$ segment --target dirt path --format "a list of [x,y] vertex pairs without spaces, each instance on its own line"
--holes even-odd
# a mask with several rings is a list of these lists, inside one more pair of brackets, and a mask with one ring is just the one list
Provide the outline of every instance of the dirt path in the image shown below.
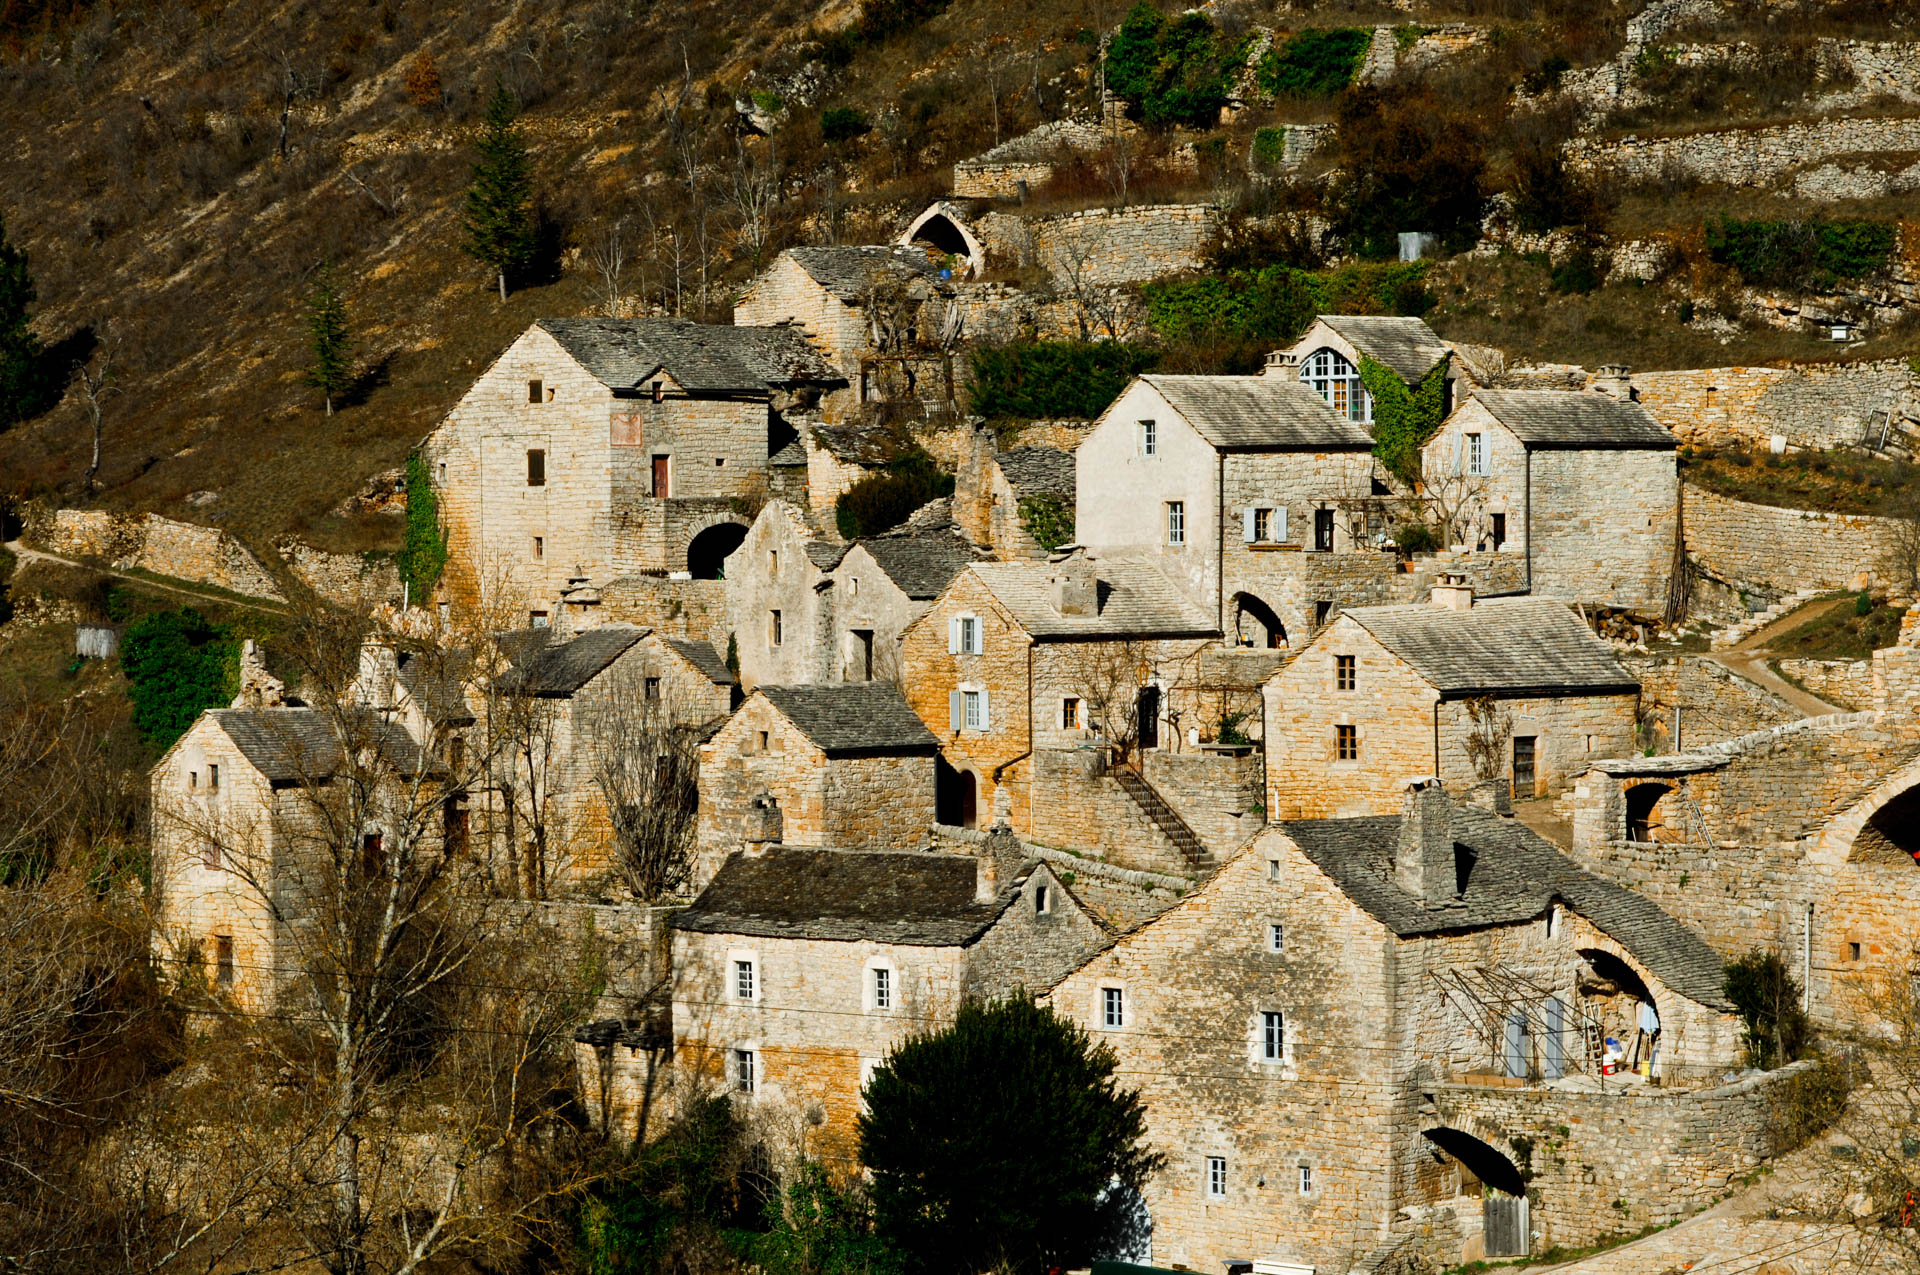
[[29,548],[17,540],[1,545],[17,559],[16,572],[29,561],[42,561],[99,572],[110,577],[129,581],[146,587],[171,593],[194,600],[248,608],[271,614],[281,613],[284,608],[269,603],[254,601],[212,590],[197,590],[189,584],[165,582],[152,576],[123,572]]
[[1818,600],[1789,613],[1752,634],[1730,649],[1708,654],[1711,658],[1736,675],[1765,689],[1810,717],[1837,714],[1849,711],[1828,703],[1785,681],[1766,665],[1771,653],[1767,649],[1768,642],[1842,606],[1852,605],[1851,596]]

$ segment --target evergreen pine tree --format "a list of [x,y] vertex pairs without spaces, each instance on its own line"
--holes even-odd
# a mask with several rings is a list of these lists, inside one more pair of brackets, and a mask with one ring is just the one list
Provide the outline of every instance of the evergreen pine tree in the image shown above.
[[42,346],[31,328],[29,307],[37,298],[26,251],[8,242],[4,220],[0,218],[0,427],[26,418],[42,407]]
[[353,376],[353,361],[345,304],[335,283],[331,265],[322,264],[307,304],[307,322],[311,351],[311,360],[307,376],[309,383],[324,393],[327,414],[331,415],[333,398],[345,392],[351,384]]
[[532,212],[532,176],[529,156],[514,127],[518,104],[504,88],[497,88],[488,105],[471,184],[466,196],[463,218],[469,253],[496,272],[501,300],[506,300],[509,273],[526,265],[535,251],[535,235]]

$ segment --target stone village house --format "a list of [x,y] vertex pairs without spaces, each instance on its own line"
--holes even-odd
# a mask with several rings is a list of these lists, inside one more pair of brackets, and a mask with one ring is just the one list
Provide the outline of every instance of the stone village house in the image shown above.
[[1418,317],[1355,315],[1320,315],[1295,344],[1269,360],[1268,375],[1293,377],[1309,387],[1345,419],[1368,427],[1374,423],[1374,399],[1361,380],[1360,368],[1363,357],[1383,365],[1409,387],[1417,386],[1441,361],[1448,361],[1443,399],[1444,411],[1451,411],[1463,388],[1472,384],[1458,363],[1450,360],[1452,348]]
[[770,457],[793,441],[787,414],[811,409],[844,380],[795,329],[700,325],[676,319],[613,320],[542,319],[516,339],[473,385],[424,445],[449,542],[448,597],[469,606],[504,589],[534,627],[551,621],[562,589],[577,576],[598,583],[631,575],[717,577],[721,561],[740,541],[750,508],[768,494]]
[[[1153,1264],[1205,1271],[1262,1259],[1325,1271],[1374,1270],[1423,1257],[1438,1266],[1587,1242],[1620,1229],[1619,1199],[1633,1220],[1673,1218],[1710,1201],[1765,1156],[1772,1108],[1764,1092],[1705,1090],[1737,1056],[1737,1023],[1721,997],[1721,962],[1700,938],[1637,895],[1584,872],[1515,820],[1450,800],[1430,778],[1410,787],[1401,815],[1273,824],[1169,910],[1123,935],[1052,989],[1048,1001],[1117,1052],[1123,1082],[1141,1087],[1152,1144],[1168,1161],[1145,1189]],[[1600,1075],[1605,1039],[1630,1042],[1629,1057],[1650,1058],[1639,1024],[1655,1024],[1649,1078]]]
[[1519,799],[1554,794],[1601,757],[1622,757],[1633,750],[1640,685],[1566,604],[1533,598],[1474,599],[1469,586],[1437,586],[1429,603],[1347,609],[1266,685],[1267,810],[1276,818],[1291,819],[1386,813],[1398,807],[1407,776],[1431,773],[1455,793],[1504,778]]
[[[956,474],[953,515],[966,538],[991,550],[1001,560],[1040,559],[1077,538],[1073,523],[1077,474],[1075,452],[1044,446],[1019,446],[1000,451],[994,428],[981,423],[972,429],[969,445]],[[1064,514],[1063,539],[1051,545],[1041,545],[1029,521],[1030,509],[1043,515]]]

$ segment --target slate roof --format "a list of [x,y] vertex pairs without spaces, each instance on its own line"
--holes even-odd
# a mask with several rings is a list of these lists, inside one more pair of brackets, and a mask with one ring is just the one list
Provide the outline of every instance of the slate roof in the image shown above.
[[1371,449],[1373,440],[1363,427],[1339,414],[1307,386],[1291,377],[1148,374],[1142,377],[1207,441],[1221,450],[1244,451],[1296,450],[1357,451]]
[[1344,612],[1449,699],[1481,694],[1512,695],[1592,694],[1637,691],[1640,683],[1619,663],[1609,645],[1594,635],[1567,605],[1541,598],[1479,599],[1469,610],[1457,611],[1430,603],[1356,608]]
[[827,755],[869,755],[887,753],[934,752],[938,741],[905,698],[899,686],[891,682],[869,682],[796,685],[761,685],[757,691]]
[[401,652],[397,659],[397,679],[430,720],[439,723],[466,723],[474,720],[471,708],[466,699],[464,680],[470,669],[470,661],[450,659],[431,663],[412,652]]
[[1478,390],[1473,394],[1497,420],[1532,449],[1603,449],[1676,450],[1678,440],[1655,420],[1642,404],[1588,391],[1520,390]]
[[844,383],[845,377],[825,361],[797,328],[700,324],[680,319],[548,318],[537,322],[597,379],[616,392],[639,392],[644,381],[662,368],[689,393],[766,393],[769,387],[802,383]]
[[927,600],[937,597],[960,571],[971,563],[988,556],[949,529],[930,533],[874,537],[860,542],[879,567],[910,599]]
[[849,542],[816,540],[807,540],[803,547],[808,558],[815,566],[824,571],[830,570],[836,567],[851,546]]
[[889,245],[845,245],[790,248],[789,254],[813,279],[844,303],[857,303],[870,288],[876,271],[896,279],[937,279],[937,272],[923,249]]
[[769,467],[805,467],[807,463],[805,448],[797,437],[769,456]]
[[1362,909],[1400,937],[1460,931],[1523,922],[1543,915],[1555,898],[1615,939],[1668,986],[1702,1005],[1725,1011],[1723,962],[1703,938],[1640,894],[1583,871],[1559,849],[1514,820],[1457,801],[1450,806],[1454,842],[1476,854],[1463,895],[1437,908],[1403,890],[1394,880],[1393,861],[1400,829],[1396,816],[1282,822],[1280,829]]
[[1449,353],[1448,348],[1424,321],[1416,317],[1381,316],[1320,315],[1315,320],[1330,327],[1356,349],[1389,368],[1410,384],[1416,382]]
[[899,454],[900,442],[897,434],[886,426],[851,422],[835,425],[817,424],[811,425],[811,433],[817,445],[838,460],[864,466],[876,466],[884,464]]
[[[275,786],[330,780],[341,762],[341,752],[336,729],[340,724],[332,715],[311,708],[215,709],[209,713],[245,757]],[[387,757],[409,774],[423,756],[416,742],[395,722],[369,715],[354,728],[365,732],[367,742],[378,742]]]
[[936,852],[858,852],[778,846],[754,857],[738,852],[728,858],[698,898],[672,918],[675,930],[766,937],[885,942],[921,946],[964,946],[973,942],[996,921],[1017,893],[1006,889],[993,902],[976,900],[976,863],[972,857]]
[[574,694],[652,631],[628,624],[605,624],[587,630],[563,643],[522,638],[525,645],[515,656],[513,666],[501,675],[495,684],[503,694],[547,698],[562,698]]
[[666,645],[679,654],[716,685],[733,686],[737,680],[710,642],[694,639],[664,638]]
[[1046,495],[1072,500],[1076,492],[1076,463],[1073,453],[1056,448],[1029,446],[1010,449],[999,454],[997,462],[1015,496],[1021,498]]
[[1055,563],[978,561],[969,567],[1026,632],[1036,639],[1214,636],[1219,632],[1217,621],[1185,597],[1169,577],[1154,564],[1122,559],[1100,559],[1092,562],[1098,585],[1097,615],[1062,615],[1053,605],[1052,579],[1059,569]]

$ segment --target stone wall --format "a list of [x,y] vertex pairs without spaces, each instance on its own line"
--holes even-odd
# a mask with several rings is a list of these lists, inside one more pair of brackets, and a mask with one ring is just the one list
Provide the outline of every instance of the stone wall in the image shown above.
[[1676,176],[1698,181],[1744,186],[1768,186],[1800,166],[1843,156],[1920,151],[1920,118],[1841,118],[1667,137],[1628,136],[1617,140],[1574,140],[1566,147],[1571,166],[1626,181],[1649,181]]
[[1142,206],[1118,210],[1097,209],[1046,217],[1024,217],[1002,213],[987,214],[975,226],[992,260],[1045,270],[1063,287],[1094,287],[1143,282],[1200,267],[1205,246],[1220,226],[1220,212],[1210,204]]
[[1882,569],[1892,530],[1891,520],[1868,516],[1787,509],[1738,501],[1687,483],[1684,487],[1684,529],[1688,557],[1702,572],[1734,587],[1769,596],[1783,596],[1804,589],[1867,588]]
[[1634,373],[1633,385],[1642,405],[1683,443],[1701,447],[1734,446],[1765,450],[1777,437],[1794,447],[1822,449],[1857,445],[1889,404],[1899,406],[1913,376],[1903,359],[1876,361],[1790,364],[1774,367],[1734,367]]
[[276,548],[294,575],[323,599],[335,604],[348,607],[386,603],[400,604],[404,592],[398,568],[392,557],[328,553],[291,537],[276,542]]
[[1779,672],[1821,700],[1847,711],[1864,711],[1873,708],[1873,669],[1871,661],[1784,659],[1777,664]]
[[1192,870],[1177,850],[1106,771],[1103,748],[1037,750],[1032,759],[1031,836],[1038,843],[1087,855],[1123,869],[1184,876]]
[[1257,752],[1234,753],[1211,751],[1177,752],[1150,749],[1141,755],[1141,773],[1217,857],[1223,858],[1264,825],[1264,758]]
[[1651,736],[1652,746],[1663,752],[1677,751],[1673,735],[1677,708],[1682,747],[1698,746],[1732,739],[1803,717],[1801,713],[1785,701],[1728,670],[1724,665],[1701,656],[1652,656],[1627,653],[1617,657],[1642,684],[1640,718]]
[[673,580],[652,576],[626,576],[613,579],[600,588],[605,619],[649,627],[665,635],[707,640],[719,651],[725,652],[730,631],[723,580]]
[[56,555],[102,561],[117,570],[143,570],[276,602],[285,602],[285,595],[259,560],[224,530],[179,522],[154,515],[129,515],[61,508],[43,522],[36,520],[36,546]]

